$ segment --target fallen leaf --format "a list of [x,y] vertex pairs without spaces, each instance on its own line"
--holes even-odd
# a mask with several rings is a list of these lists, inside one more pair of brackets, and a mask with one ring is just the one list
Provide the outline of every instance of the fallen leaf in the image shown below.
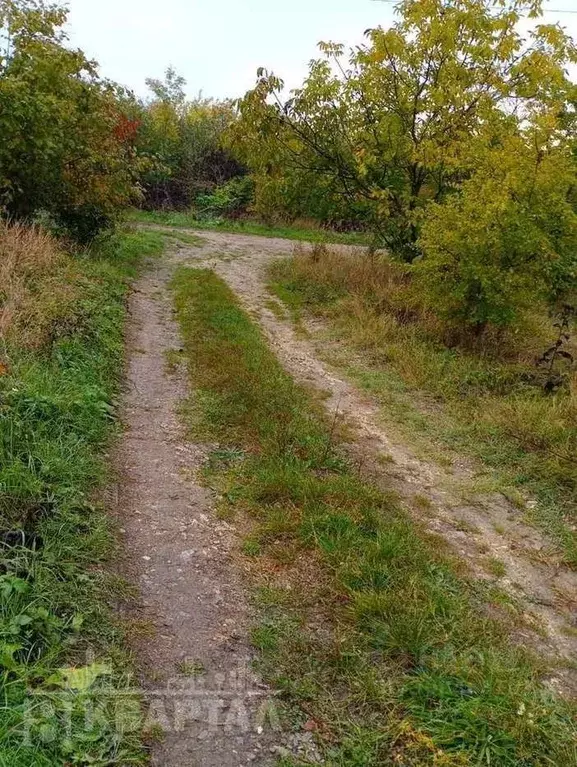
[[80,691],[85,691],[90,688],[95,681],[102,676],[106,676],[112,674],[112,669],[108,666],[103,664],[95,663],[92,665],[80,668],[65,668],[59,669],[59,674],[61,681],[60,685],[68,689],[72,689]]

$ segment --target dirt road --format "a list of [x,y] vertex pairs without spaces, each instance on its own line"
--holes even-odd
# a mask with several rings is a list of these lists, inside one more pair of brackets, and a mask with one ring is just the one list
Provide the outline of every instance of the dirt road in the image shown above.
[[[235,529],[217,518],[212,496],[194,477],[207,452],[207,446],[187,443],[176,413],[187,392],[184,371],[169,372],[165,354],[181,345],[172,315],[168,282],[176,266],[211,267],[228,283],[263,329],[281,362],[297,381],[327,392],[326,408],[350,425],[354,436],[349,447],[382,485],[394,489],[426,526],[444,537],[477,578],[490,578],[481,563],[492,555],[505,565],[506,575],[492,578],[516,599],[541,630],[523,629],[518,639],[553,654],[570,657],[577,651],[577,641],[568,629],[574,616],[577,575],[543,554],[550,548],[539,532],[520,519],[520,512],[502,496],[467,493],[468,501],[452,491],[447,469],[417,456],[384,422],[379,407],[322,361],[319,337],[313,328],[306,338],[296,333],[291,322],[271,310],[264,269],[271,260],[291,254],[294,242],[260,237],[201,232],[202,246],[175,244],[158,264],[139,280],[132,300],[127,391],[123,408],[127,431],[117,458],[121,476],[118,505],[130,569],[143,597],[138,618],[151,626],[151,633],[136,642],[144,664],[152,730],[160,740],[153,748],[155,764],[171,767],[222,767],[272,763],[286,749],[314,759],[311,743],[290,741],[270,725],[275,713],[271,695],[250,670],[251,653],[247,635],[251,616],[242,577],[233,555],[239,543]],[[474,482],[475,469],[463,460],[459,485]],[[573,683],[567,677],[549,680],[560,687]]]

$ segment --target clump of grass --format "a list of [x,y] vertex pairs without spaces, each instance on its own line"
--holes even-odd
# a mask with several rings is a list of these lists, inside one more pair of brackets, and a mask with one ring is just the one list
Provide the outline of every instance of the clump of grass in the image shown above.
[[[112,550],[114,539],[106,516],[92,496],[107,478],[103,453],[115,431],[115,409],[122,369],[125,303],[130,277],[143,252],[158,252],[159,243],[145,235],[131,234],[106,242],[105,249],[75,256],[57,253],[55,241],[35,231],[27,233],[21,228],[10,233],[20,247],[27,243],[33,248],[25,271],[19,255],[13,262],[17,282],[25,274],[22,302],[13,317],[40,318],[29,330],[32,336],[42,327],[41,340],[33,343],[12,324],[4,340],[9,369],[0,379],[0,658],[0,763],[16,767],[39,767],[69,764],[139,764],[144,758],[138,731],[137,700],[131,691],[121,632],[110,615],[108,606],[117,593],[117,583],[105,574],[104,563]],[[47,302],[63,293],[75,299],[60,306],[57,314],[45,317]],[[85,725],[90,709],[95,712],[93,727]],[[47,298],[43,289],[55,292]]]
[[[255,526],[244,552],[253,558],[263,616],[252,637],[261,654],[261,669],[289,704],[302,707],[302,721],[313,721],[327,761],[334,765],[433,764],[455,767],[485,763],[504,767],[575,763],[575,740],[570,707],[550,694],[538,681],[546,668],[527,651],[509,643],[510,614],[504,609],[499,620],[489,617],[482,594],[461,576],[459,565],[387,495],[362,479],[333,443],[335,438],[319,407],[283,369],[225,283],[210,271],[181,269],[174,280],[176,303],[195,393],[190,424],[195,433],[246,452],[243,460],[212,469],[230,491],[229,503],[253,516]],[[499,606],[493,603],[491,613],[499,613]]]
[[129,220],[141,223],[147,223],[171,227],[179,227],[197,230],[212,230],[301,241],[318,242],[326,242],[357,245],[367,245],[370,239],[366,233],[358,232],[338,232],[321,228],[310,222],[303,222],[268,224],[257,220],[247,219],[235,219],[217,218],[213,219],[197,218],[194,211],[187,212],[169,211],[145,211],[136,209],[131,211],[128,216]]
[[46,343],[48,335],[58,320],[66,320],[78,295],[75,284],[78,280],[78,272],[72,259],[64,253],[55,238],[38,228],[0,221],[0,338],[12,340],[22,346],[38,348]]
[[169,349],[164,352],[165,362],[165,368],[166,372],[170,375],[174,375],[179,369],[183,361],[182,351],[178,349]]
[[282,304],[275,300],[271,299],[265,303],[266,307],[270,310],[277,319],[282,320],[286,319],[287,315],[285,310]]
[[181,243],[195,247],[200,248],[207,242],[198,236],[189,234],[184,232],[175,231],[165,235],[167,240],[175,242],[178,244]]
[[499,578],[505,576],[507,572],[506,566],[502,561],[497,558],[493,557],[489,557],[482,562],[487,572]]
[[[536,495],[541,502],[529,515],[561,546],[567,562],[577,566],[577,541],[571,529],[576,512],[577,465],[577,378],[574,374],[565,387],[550,395],[540,386],[534,361],[555,335],[545,308],[536,307],[514,331],[491,330],[479,338],[470,338],[446,327],[421,305],[412,287],[409,267],[395,263],[382,254],[371,255],[353,254],[342,249],[315,247],[310,250],[300,248],[292,258],[273,265],[270,277],[273,290],[297,316],[307,311],[323,315],[335,329],[335,335],[362,353],[347,369],[357,382],[377,396],[409,433],[427,441],[439,440],[452,449],[471,454],[495,471],[500,489],[521,502],[520,490]],[[430,414],[432,402],[436,411],[433,418]]]
[[187,659],[178,664],[177,671],[184,676],[194,678],[204,675],[206,671],[204,664],[200,661],[196,660],[189,660]]

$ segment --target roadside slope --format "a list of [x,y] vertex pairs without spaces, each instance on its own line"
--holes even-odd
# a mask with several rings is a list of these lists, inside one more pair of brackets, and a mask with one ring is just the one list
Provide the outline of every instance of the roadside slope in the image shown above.
[[128,234],[109,240],[107,249],[71,256],[58,241],[39,229],[1,224],[0,233],[3,284],[0,305],[0,691],[0,764],[12,767],[50,767],[73,764],[137,765],[146,762],[139,731],[138,695],[133,688],[130,665],[123,632],[110,608],[121,586],[109,571],[109,561],[115,552],[113,528],[99,500],[108,479],[107,451],[117,431],[116,408],[122,373],[124,321],[129,284],[143,253],[156,254],[163,248],[158,235]]

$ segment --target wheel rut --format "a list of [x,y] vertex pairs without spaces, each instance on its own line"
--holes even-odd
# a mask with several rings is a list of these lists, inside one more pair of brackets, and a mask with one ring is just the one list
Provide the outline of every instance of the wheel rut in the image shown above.
[[181,348],[168,285],[173,268],[166,262],[159,262],[137,281],[130,303],[127,378],[122,410],[125,432],[116,456],[119,479],[116,491],[116,515],[123,539],[125,574],[138,588],[140,598],[127,617],[141,670],[147,731],[150,735],[152,764],[164,767],[239,767],[251,764],[268,765],[274,761],[270,750],[279,736],[271,730],[270,694],[251,669],[252,655],[248,639],[250,609],[243,583],[243,575],[234,557],[238,538],[233,528],[216,516],[214,495],[194,478],[205,459],[208,446],[187,442],[178,415],[179,406],[188,395],[185,370],[167,371],[166,353]]
[[[454,492],[455,478],[444,466],[420,457],[384,420],[378,403],[362,393],[322,359],[326,352],[326,341],[318,328],[310,324],[308,338],[297,332],[290,318],[283,319],[270,308],[271,295],[266,287],[266,268],[273,260],[292,254],[295,244],[285,240],[210,232],[195,232],[205,240],[201,248],[178,247],[171,254],[172,262],[212,268],[227,282],[260,325],[284,367],[299,382],[326,394],[325,405],[331,417],[337,417],[351,427],[354,435],[348,447],[351,454],[385,488],[396,492],[420,522],[443,538],[458,557],[465,561],[473,578],[494,583],[513,598],[524,620],[518,630],[517,640],[554,657],[568,660],[570,667],[577,653],[577,641],[574,632],[577,609],[577,573],[564,566],[552,552],[552,546],[542,533],[523,520],[521,511],[500,493],[482,494],[471,490],[465,501],[463,494]],[[569,668],[550,680],[552,686],[573,695],[577,690],[577,672]],[[467,458],[458,466],[460,487],[475,483],[475,469]],[[506,574],[497,578],[487,572],[486,559],[495,557],[505,566]]]

